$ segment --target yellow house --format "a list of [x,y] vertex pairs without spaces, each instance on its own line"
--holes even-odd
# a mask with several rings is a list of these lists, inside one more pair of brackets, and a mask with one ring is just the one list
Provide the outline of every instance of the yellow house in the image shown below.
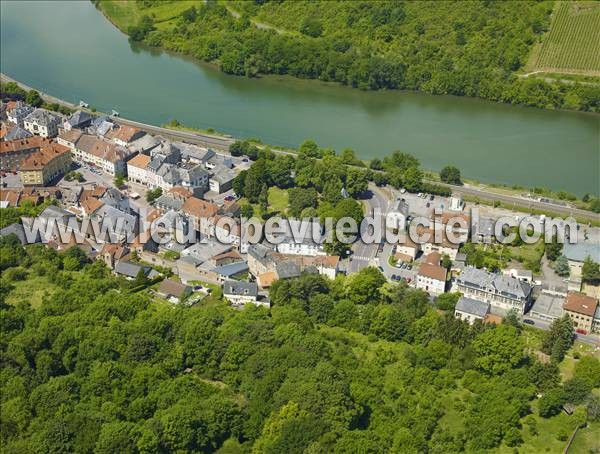
[[37,152],[32,154],[22,161],[19,171],[19,175],[22,183],[26,186],[31,185],[44,186],[56,178],[68,172],[71,164],[71,157],[69,148],[65,146],[53,142],[44,146]]

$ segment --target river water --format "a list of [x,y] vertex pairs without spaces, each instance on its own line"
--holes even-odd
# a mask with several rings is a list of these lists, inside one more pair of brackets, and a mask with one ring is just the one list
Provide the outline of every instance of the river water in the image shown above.
[[474,99],[399,92],[366,92],[319,82],[277,77],[253,79],[225,75],[211,67],[171,54],[130,44],[127,38],[87,1],[57,2],[1,1],[0,67],[2,72],[40,90],[75,103],[83,100],[102,111],[118,110],[123,117],[157,125],[176,119],[183,124],[215,130],[242,137],[257,137],[266,143],[294,147],[309,137],[321,145],[339,150],[350,147],[362,158],[382,157],[396,149],[415,154],[426,168],[437,170],[450,163],[458,166],[464,175],[482,181],[548,187],[578,193],[598,193],[600,184],[600,115],[566,112],[555,112],[493,103]]

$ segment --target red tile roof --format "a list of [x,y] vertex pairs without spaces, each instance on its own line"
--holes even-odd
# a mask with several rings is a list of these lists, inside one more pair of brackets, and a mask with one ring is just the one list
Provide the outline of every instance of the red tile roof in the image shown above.
[[441,281],[446,281],[447,270],[443,267],[426,263],[422,263],[419,269],[419,275],[427,277]]
[[567,295],[562,309],[591,317],[595,316],[594,315],[599,302],[597,300],[582,293],[578,293],[574,292]]
[[218,206],[214,204],[198,198],[194,197],[189,197],[185,202],[182,207],[182,211],[187,214],[193,216],[197,218],[209,218],[215,216],[218,210]]
[[21,162],[20,166],[20,170],[24,171],[41,170],[52,161],[56,158],[61,156],[70,151],[68,147],[52,142],[53,143],[43,145],[40,150],[30,155]]

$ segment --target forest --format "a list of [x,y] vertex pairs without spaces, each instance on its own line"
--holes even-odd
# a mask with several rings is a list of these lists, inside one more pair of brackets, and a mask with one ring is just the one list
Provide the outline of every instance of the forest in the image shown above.
[[[573,430],[580,425],[585,434],[600,428],[600,363],[597,358],[572,346],[572,326],[569,318],[559,319],[545,335],[521,325],[510,313],[500,325],[478,323],[472,326],[452,317],[455,296],[448,294],[435,309],[424,292],[386,281],[376,268],[368,268],[354,275],[332,281],[314,273],[275,283],[270,293],[272,310],[251,306],[235,311],[216,295],[193,307],[168,304],[134,282],[114,277],[101,261],[90,262],[76,246],[59,252],[41,245],[22,247],[14,234],[0,238],[1,408],[1,442],[5,453],[157,453],[161,452],[292,453],[474,452],[517,449],[561,451]],[[37,283],[45,289],[39,301],[12,297]],[[561,410],[566,402],[576,405],[571,416]]]
[[[287,74],[295,77],[335,82],[365,90],[398,89],[423,91],[428,93],[478,97],[489,100],[550,109],[566,109],[600,112],[600,87],[596,84],[570,84],[533,77],[519,77],[532,48],[549,28],[553,2],[456,1],[452,2],[341,1],[272,1],[190,2],[191,6],[172,17],[158,18],[158,12],[165,16],[165,1],[137,0],[116,12],[107,0],[99,0],[98,6],[134,40],[193,56],[201,60],[214,63],[225,73],[253,77],[263,74]],[[127,16],[135,19],[124,21],[125,13],[136,12]]]

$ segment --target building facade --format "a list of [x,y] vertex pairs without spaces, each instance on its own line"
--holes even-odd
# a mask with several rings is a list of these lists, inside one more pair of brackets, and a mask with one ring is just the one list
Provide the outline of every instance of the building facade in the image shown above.
[[467,267],[463,271],[455,280],[454,282],[460,292],[466,297],[489,303],[493,306],[506,311],[513,310],[522,315],[529,310],[532,302],[532,288],[527,282],[521,281],[505,275],[491,273],[472,267]]

